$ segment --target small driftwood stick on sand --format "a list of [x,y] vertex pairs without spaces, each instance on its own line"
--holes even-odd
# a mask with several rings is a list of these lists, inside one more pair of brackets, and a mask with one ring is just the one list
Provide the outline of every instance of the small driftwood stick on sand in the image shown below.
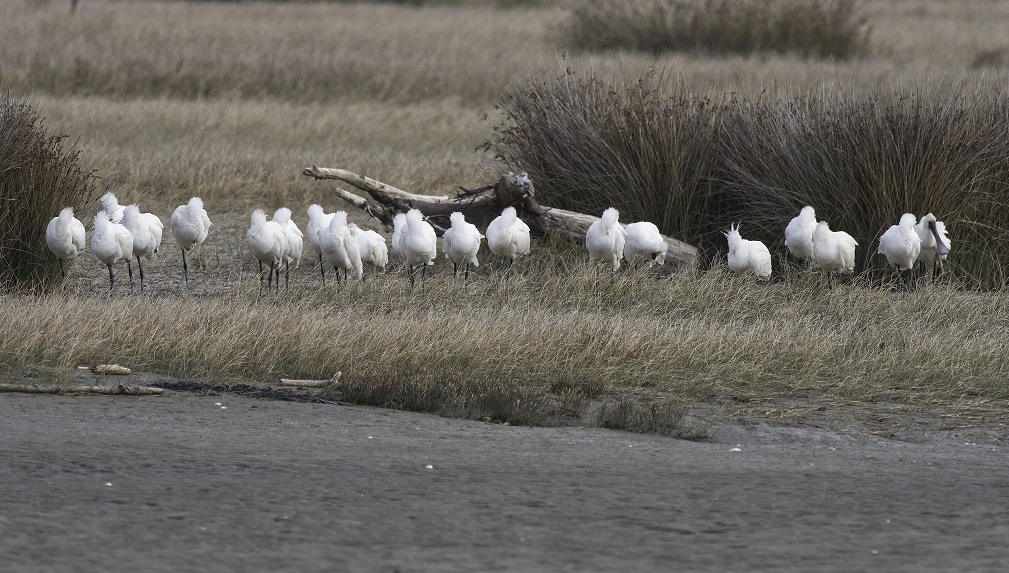
[[112,395],[162,395],[165,390],[155,387],[117,385],[111,386],[71,386],[49,385],[21,384],[0,383],[0,392],[42,393],[49,394],[89,394]]
[[[344,169],[319,167],[314,165],[303,170],[303,175],[319,179],[331,179],[345,182],[368,194],[369,199],[339,188],[335,191],[340,197],[367,212],[387,226],[391,226],[395,215],[413,208],[420,209],[440,234],[448,227],[450,214],[455,211],[461,211],[469,222],[484,228],[508,206],[514,206],[530,228],[533,235],[542,237],[557,233],[582,242],[589,226],[600,217],[566,210],[542,207],[536,202],[533,184],[525,172],[509,172],[502,176],[497,183],[470,190],[463,189],[456,197],[421,195],[410,193],[370,178],[359,175]],[[667,246],[666,262],[674,267],[686,266],[694,261],[697,255],[696,247],[664,235]]]
[[99,364],[90,367],[91,372],[95,374],[129,375],[132,371],[128,368],[117,364]]
[[281,378],[280,381],[282,386],[313,387],[324,387],[338,382],[342,375],[342,372],[337,372],[333,377],[327,380],[317,379],[291,379]]

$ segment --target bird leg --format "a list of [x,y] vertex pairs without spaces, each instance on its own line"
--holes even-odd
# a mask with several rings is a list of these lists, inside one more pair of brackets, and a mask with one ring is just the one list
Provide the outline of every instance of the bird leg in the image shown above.
[[321,251],[319,254],[320,269],[322,277],[322,282],[324,286],[325,284],[325,274],[323,258]]
[[272,292],[273,270],[274,270],[273,266],[273,262],[271,262],[270,265],[268,273],[268,280],[267,284],[268,288],[268,293]]
[[276,276],[276,293],[279,294],[279,286],[280,280],[279,282],[280,274],[280,266],[278,262],[275,272]]
[[59,259],[58,259],[60,266],[61,271],[61,275],[64,281],[66,280],[66,276],[64,268],[63,259],[61,258]]
[[263,279],[263,265],[262,261],[259,261],[259,267],[260,289],[260,294],[262,293]]
[[468,281],[468,277],[470,265],[470,263],[466,263],[464,267],[464,282]]
[[110,295],[114,289],[114,277],[111,264],[110,264],[108,265],[107,266],[109,271],[110,281]]
[[131,261],[127,259],[127,264],[130,281],[130,287],[132,293],[133,287],[133,275],[131,265]]
[[182,249],[183,267],[184,271],[184,275],[187,288],[188,288],[188,266],[186,260],[186,253],[185,249]]
[[141,293],[145,292],[144,291],[144,272],[143,272],[141,260],[139,256],[137,256],[138,267],[139,271],[141,286]]
[[413,265],[407,265],[409,283],[412,290],[415,284],[415,270]]
[[[285,275],[285,290],[289,290],[289,278],[290,262],[288,261],[286,262]],[[278,284],[279,282],[279,275],[278,277]],[[279,285],[278,288],[279,290]]]

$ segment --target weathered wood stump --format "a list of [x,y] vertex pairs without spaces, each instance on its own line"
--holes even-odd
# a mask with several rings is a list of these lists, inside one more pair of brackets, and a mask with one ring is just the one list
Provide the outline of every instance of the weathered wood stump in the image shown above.
[[[303,175],[319,179],[329,179],[342,181],[368,194],[370,199],[338,187],[334,190],[343,199],[366,212],[387,226],[391,226],[395,215],[413,208],[420,210],[440,234],[447,228],[450,214],[456,211],[461,211],[469,222],[484,228],[508,206],[514,206],[523,220],[528,224],[533,235],[539,237],[560,234],[582,242],[589,226],[600,217],[561,209],[543,207],[536,203],[534,185],[525,172],[508,172],[494,184],[471,190],[463,190],[455,197],[413,194],[373,179],[340,168],[322,168],[314,165],[303,170]],[[664,235],[667,245],[666,264],[676,267],[686,266],[694,261],[698,251],[694,246]]]

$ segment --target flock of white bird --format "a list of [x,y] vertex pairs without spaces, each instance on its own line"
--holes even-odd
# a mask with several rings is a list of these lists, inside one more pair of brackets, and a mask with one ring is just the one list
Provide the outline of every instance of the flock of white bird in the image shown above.
[[[877,253],[884,255],[889,264],[900,272],[908,271],[907,280],[911,279],[911,271],[920,263],[926,273],[933,273],[936,267],[942,269],[951,247],[944,224],[930,212],[919,219],[912,213],[905,213],[897,224],[888,228],[880,238]],[[858,244],[852,236],[842,231],[832,231],[826,221],[817,221],[813,206],[806,206],[786,225],[784,244],[792,255],[808,264],[810,268],[818,268],[828,276],[828,284],[833,287],[835,275],[854,273],[855,249]],[[760,278],[769,278],[771,274],[771,254],[762,242],[742,239],[736,226],[725,233],[728,243],[728,267],[737,272],[751,272]]]
[[[269,220],[263,209],[254,210],[246,237],[251,252],[259,263],[261,288],[265,266],[270,290],[275,276],[279,290],[281,266],[285,268],[285,284],[289,283],[290,270],[297,269],[303,259],[305,234],[318,259],[324,285],[327,265],[335,270],[336,280],[363,279],[365,266],[382,273],[389,261],[389,248],[383,235],[348,222],[346,210],[328,214],[316,203],[307,208],[308,224],[304,233],[292,219],[292,210],[283,206]],[[161,246],[163,223],[154,213],[141,213],[138,205],[121,206],[112,192],[102,195],[102,210],[95,215],[91,246],[94,256],[109,269],[110,291],[115,285],[113,265],[126,263],[132,285],[132,259],[137,259],[142,292],[145,286],[142,259],[154,259]],[[479,267],[478,253],[485,238],[491,253],[512,263],[530,251],[530,227],[518,217],[514,207],[508,207],[486,228],[486,236],[460,212],[450,214],[451,225],[443,234],[442,253],[453,264],[453,275],[468,278],[470,267]],[[616,208],[608,208],[588,229],[584,240],[591,260],[600,260],[617,272],[622,260],[663,265],[668,246],[656,225],[646,221],[622,226]],[[807,206],[785,226],[785,245],[792,255],[827,274],[831,288],[836,274],[854,272],[856,240],[845,231],[832,231],[826,221],[817,221],[813,207]],[[877,253],[884,255],[889,263],[903,273],[921,263],[927,269],[941,268],[951,248],[944,224],[930,213],[918,219],[909,212],[881,236]],[[427,266],[433,265],[438,253],[436,231],[418,209],[395,215],[391,249],[407,268],[411,287],[419,266],[423,282]],[[182,252],[183,270],[187,286],[189,282],[186,253],[206,241],[211,223],[200,197],[176,208],[169,223],[171,232]],[[65,279],[65,266],[85,249],[85,228],[68,207],[50,221],[45,234],[47,244],[58,259]],[[743,239],[734,224],[725,234],[728,245],[728,267],[735,272],[751,273],[762,279],[771,277],[771,252],[762,242]]]

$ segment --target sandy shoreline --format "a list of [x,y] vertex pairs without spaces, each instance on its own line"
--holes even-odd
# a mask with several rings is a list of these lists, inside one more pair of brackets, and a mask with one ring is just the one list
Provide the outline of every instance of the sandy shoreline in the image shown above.
[[171,393],[161,397],[0,395],[2,509],[0,547],[9,571],[252,571],[419,571],[804,570],[998,570],[1009,566],[1009,480],[1005,479],[1007,431],[999,425],[965,432],[926,430],[894,440],[856,431],[738,421],[708,410],[713,437],[694,441],[598,429],[513,427],[372,408]]

